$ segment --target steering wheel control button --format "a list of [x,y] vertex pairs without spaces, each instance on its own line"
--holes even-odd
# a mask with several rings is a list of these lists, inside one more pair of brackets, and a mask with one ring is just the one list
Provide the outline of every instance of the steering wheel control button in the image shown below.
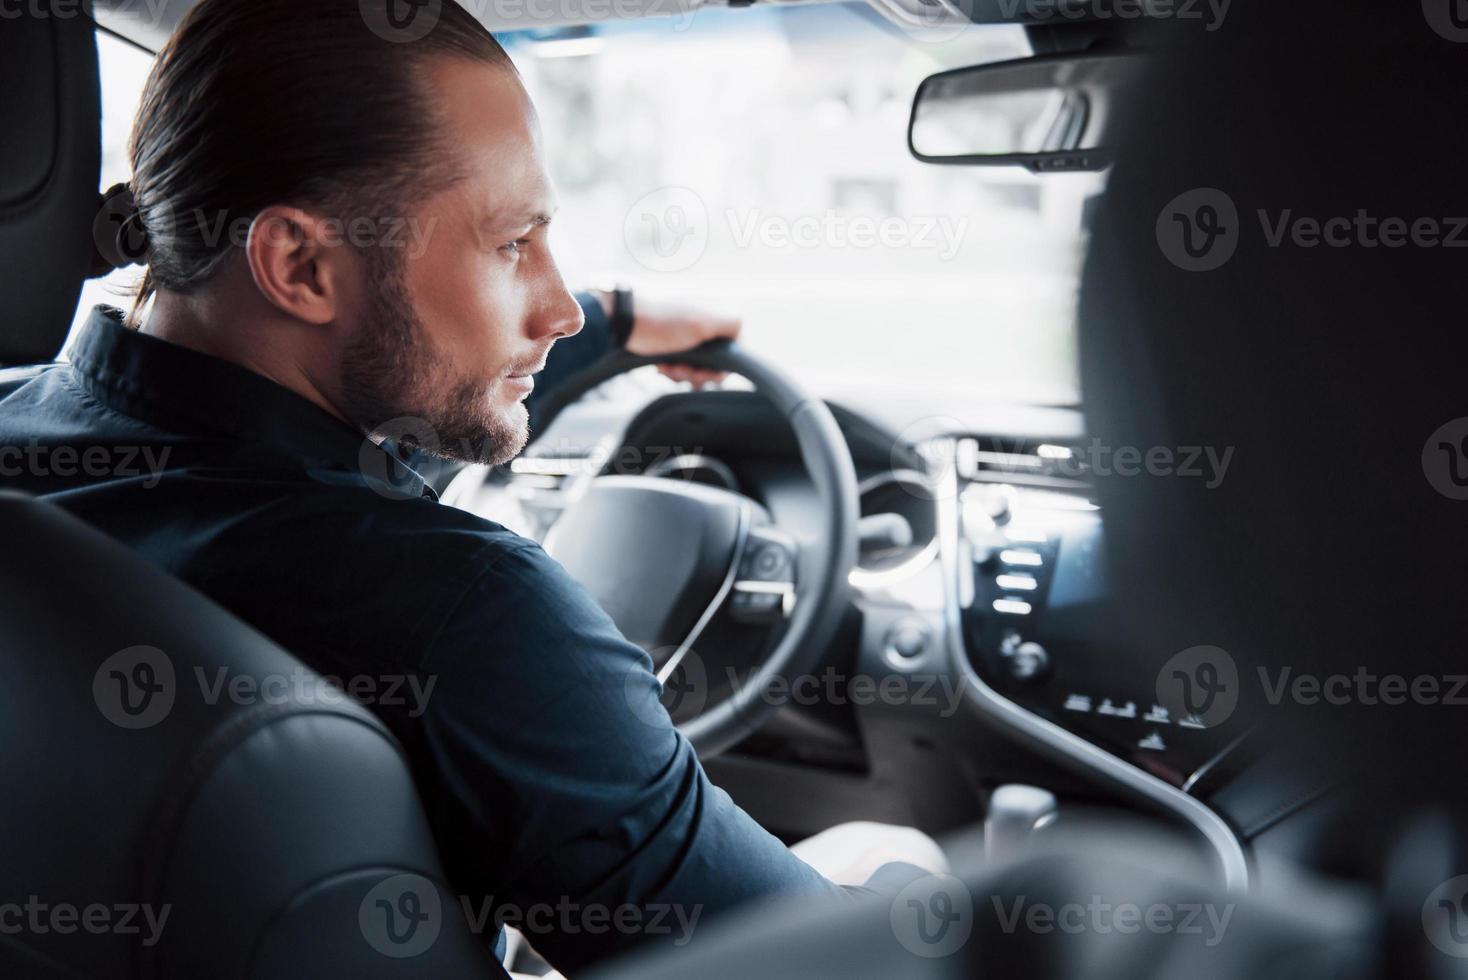
[[794,587],[792,582],[772,582],[757,580],[739,580],[734,583],[730,603],[730,610],[732,617],[741,622],[770,624],[777,622],[789,614],[794,602]]
[[781,549],[774,545],[765,545],[756,553],[753,564],[753,570],[756,576],[762,578],[772,578],[784,569],[788,563],[786,557]]
[[794,576],[796,547],[793,539],[772,527],[763,526],[750,528],[748,544],[740,562],[739,580],[777,582],[790,582]]
[[738,622],[772,624],[790,615],[795,599],[794,577],[796,549],[794,541],[790,536],[771,526],[750,527],[749,539],[738,566],[738,576],[733,585],[729,605],[731,616]]

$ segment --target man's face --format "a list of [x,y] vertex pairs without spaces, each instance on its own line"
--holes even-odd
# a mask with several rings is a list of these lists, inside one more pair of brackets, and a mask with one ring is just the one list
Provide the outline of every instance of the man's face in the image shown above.
[[578,332],[583,315],[550,255],[546,232],[555,201],[542,156],[535,112],[517,78],[502,68],[447,58],[429,69],[429,84],[438,101],[447,144],[455,149],[462,177],[405,216],[404,245],[388,254],[367,254],[358,324],[342,362],[342,401],[355,422],[391,432],[394,422],[416,432],[424,422],[432,431],[429,449],[456,459],[500,463],[519,453],[529,434],[524,401],[555,340]]

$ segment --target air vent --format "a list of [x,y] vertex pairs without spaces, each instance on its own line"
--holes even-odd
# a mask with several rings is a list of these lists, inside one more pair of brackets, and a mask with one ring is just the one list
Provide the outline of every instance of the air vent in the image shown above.
[[1073,441],[1035,439],[1031,440],[1002,436],[980,436],[959,441],[957,448],[958,476],[969,481],[991,482],[1068,491],[1084,491],[1090,488],[1090,467],[1081,445]]

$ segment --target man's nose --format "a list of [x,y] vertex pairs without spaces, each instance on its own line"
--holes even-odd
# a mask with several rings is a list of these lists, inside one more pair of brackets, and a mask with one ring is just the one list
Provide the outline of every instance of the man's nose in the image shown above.
[[584,311],[557,270],[550,278],[532,325],[533,336],[538,339],[569,337],[579,332],[584,324]]

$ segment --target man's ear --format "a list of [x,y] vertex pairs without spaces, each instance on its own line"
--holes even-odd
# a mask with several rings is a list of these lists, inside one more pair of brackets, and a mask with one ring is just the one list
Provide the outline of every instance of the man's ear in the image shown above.
[[251,223],[245,245],[245,254],[252,279],[266,300],[290,317],[315,325],[331,323],[342,315],[356,278],[354,250],[345,247],[340,222],[293,207],[272,206],[260,212]]

